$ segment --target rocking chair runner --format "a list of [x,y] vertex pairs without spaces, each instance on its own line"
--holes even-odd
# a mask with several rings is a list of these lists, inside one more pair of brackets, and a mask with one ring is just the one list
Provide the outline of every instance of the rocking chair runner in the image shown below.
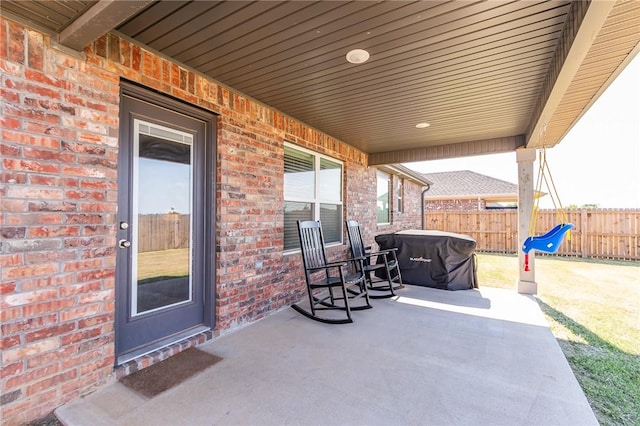
[[[355,258],[331,263],[327,262],[321,225],[319,221],[298,221],[298,228],[310,309],[308,310],[294,303],[291,307],[303,315],[317,321],[333,324],[352,323],[351,310],[361,310],[371,308],[363,271],[362,258]],[[317,312],[327,310],[339,310],[345,312],[346,318],[333,318],[326,316],[319,316]],[[364,299],[365,305],[353,307],[350,304],[358,299]],[[352,263],[351,274],[348,270],[348,265]]]
[[[394,290],[403,288],[402,279],[396,254],[396,248],[382,250],[377,252],[371,252],[369,247],[364,246],[359,223],[354,220],[346,220],[346,225],[351,247],[353,257],[359,258],[363,258],[363,270],[365,277],[368,290],[384,292],[388,294],[370,294],[370,299],[387,298],[395,296]],[[372,263],[372,257],[377,257],[377,263]],[[381,286],[380,283],[386,283]],[[398,281],[397,285],[394,281]]]

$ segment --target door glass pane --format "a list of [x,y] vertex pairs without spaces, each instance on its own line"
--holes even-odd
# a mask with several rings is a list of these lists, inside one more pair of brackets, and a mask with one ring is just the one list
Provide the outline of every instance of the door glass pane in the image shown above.
[[135,145],[133,196],[132,261],[132,315],[140,314],[192,300],[191,268],[192,196],[193,153],[192,138],[189,134],[136,120],[138,124]]

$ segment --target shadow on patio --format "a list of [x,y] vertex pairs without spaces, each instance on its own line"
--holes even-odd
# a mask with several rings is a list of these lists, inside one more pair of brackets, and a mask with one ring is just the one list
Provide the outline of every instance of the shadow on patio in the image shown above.
[[198,348],[223,359],[202,372],[153,398],[146,398],[117,383],[58,409],[56,413],[66,425],[203,425],[322,424],[379,425],[422,424],[453,425],[508,424],[583,425],[598,424],[586,399],[534,299],[508,290],[489,288],[453,292],[406,285],[397,298],[374,301],[374,309],[354,313],[354,323],[340,326],[322,324],[307,319],[290,309],[282,310],[257,323],[223,336]]

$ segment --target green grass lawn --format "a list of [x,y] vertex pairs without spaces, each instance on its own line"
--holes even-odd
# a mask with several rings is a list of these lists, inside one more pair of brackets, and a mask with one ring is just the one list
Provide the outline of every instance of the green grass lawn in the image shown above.
[[162,277],[166,278],[187,276],[189,273],[189,248],[175,249],[139,253],[138,264],[138,280],[144,282],[157,280]]
[[[640,262],[602,262],[538,256],[535,261],[538,290],[537,300],[550,323],[551,329],[556,337],[588,399],[601,425],[640,425]],[[515,288],[518,264],[516,256],[478,254],[478,274],[480,286]]]

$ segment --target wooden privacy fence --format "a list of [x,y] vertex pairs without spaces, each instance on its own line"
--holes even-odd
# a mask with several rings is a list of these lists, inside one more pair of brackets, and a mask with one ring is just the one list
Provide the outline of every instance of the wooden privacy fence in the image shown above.
[[173,213],[167,214],[156,214],[140,215],[138,219],[138,233],[139,237],[138,242],[140,252],[156,251],[163,250],[184,248],[188,247],[189,243],[190,215]]
[[[565,238],[558,252],[559,255],[576,256],[587,258],[602,258],[628,260],[640,260],[640,209],[567,209],[568,221],[574,224],[574,228],[570,231],[570,239]],[[461,211],[426,211],[425,222],[426,229],[430,229],[465,234],[477,239],[477,251],[503,253],[515,253],[520,250],[520,243],[517,239],[518,227],[518,210]],[[537,218],[536,235],[545,234],[558,223],[555,210],[540,210]]]

